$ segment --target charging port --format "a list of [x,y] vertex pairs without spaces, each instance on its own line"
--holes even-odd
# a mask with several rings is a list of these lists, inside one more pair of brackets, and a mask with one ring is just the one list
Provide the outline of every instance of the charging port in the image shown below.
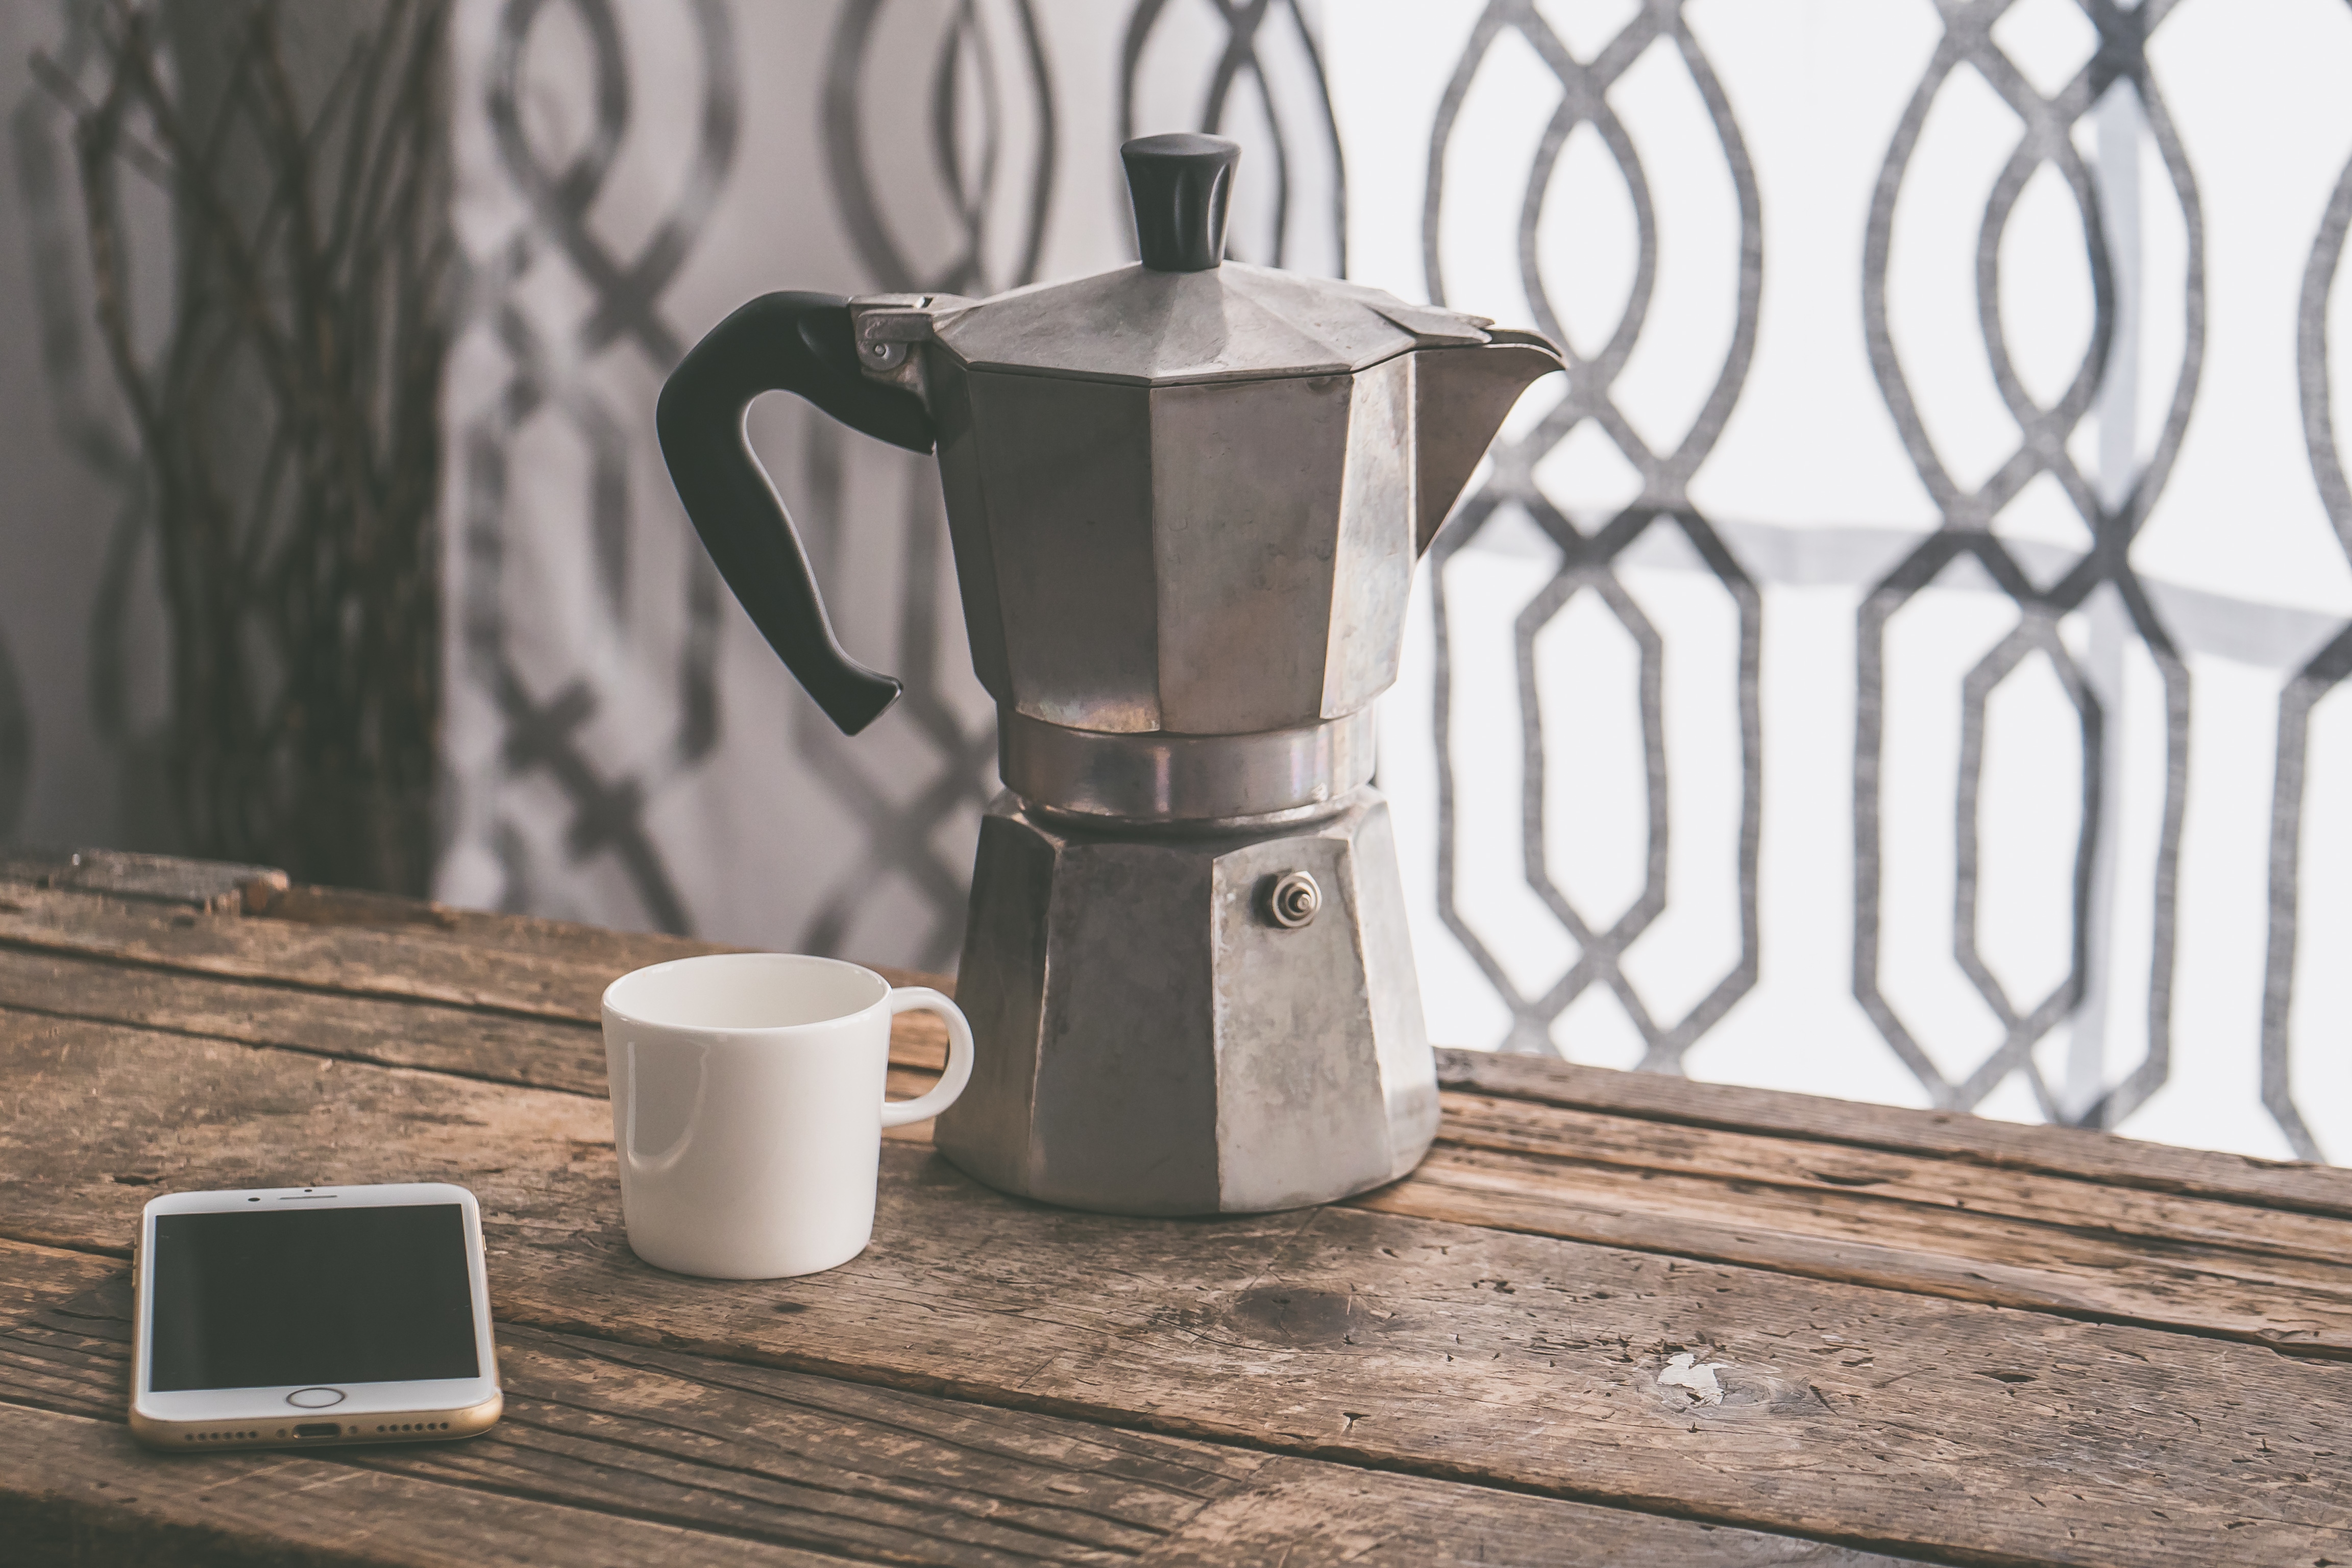
[[339,1423],[327,1422],[297,1425],[293,1429],[294,1435],[299,1438],[333,1437],[340,1435],[341,1428]]

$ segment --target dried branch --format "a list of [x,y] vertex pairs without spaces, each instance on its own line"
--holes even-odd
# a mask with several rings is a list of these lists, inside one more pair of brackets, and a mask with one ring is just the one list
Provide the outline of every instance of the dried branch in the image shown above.
[[[228,858],[277,863],[308,879],[421,892],[428,879],[440,687],[440,602],[435,514],[439,467],[438,393],[451,311],[445,85],[448,0],[355,0],[334,16],[368,20],[331,71],[299,69],[281,0],[238,0],[171,14],[141,0],[95,0],[104,83],[91,93],[45,59],[34,68],[75,121],[98,328],[135,427],[154,509],[172,650],[171,780],[192,848]],[[157,180],[174,205],[173,318],[161,351],[141,357],[118,177],[128,167]]]

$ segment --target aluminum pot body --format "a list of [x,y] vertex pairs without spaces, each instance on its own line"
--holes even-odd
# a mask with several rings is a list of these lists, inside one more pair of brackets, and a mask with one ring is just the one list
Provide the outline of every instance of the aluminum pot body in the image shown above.
[[938,424],[940,466],[976,674],[1003,707],[1035,721],[1091,732],[1228,734],[1297,729],[1360,711],[1395,679],[1415,549],[1410,503],[1412,361],[1405,355],[1363,374],[1151,388],[966,369],[935,348],[930,399]]
[[[1390,302],[1413,331],[1366,309],[1312,347],[1280,351],[1296,334],[1271,307],[1304,314],[1287,276],[1229,263],[1215,273],[1168,276],[1136,270],[997,302],[890,295],[849,303],[869,378],[919,393],[932,422],[975,674],[1005,711],[1049,725],[1107,734],[1233,735],[1300,730],[1360,713],[1396,679],[1412,570],[1520,390],[1559,362],[1541,342]],[[1203,314],[1224,324],[1224,335],[1200,342],[1167,324]]]
[[984,816],[957,994],[979,1041],[974,1075],[963,1096],[936,1123],[935,1145],[958,1166],[996,1188],[1068,1206],[1140,1215],[1272,1211],[1335,1200],[1406,1175],[1425,1153],[1438,1126],[1438,1091],[1408,936],[1388,807],[1374,790],[1362,788],[1317,821],[1265,832],[1106,833],[1044,816],[1007,794]]

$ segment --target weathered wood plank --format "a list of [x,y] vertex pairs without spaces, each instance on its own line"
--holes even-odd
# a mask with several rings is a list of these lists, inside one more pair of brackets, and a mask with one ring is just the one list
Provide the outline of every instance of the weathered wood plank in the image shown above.
[[296,884],[276,893],[247,913],[303,925],[356,927],[445,936],[471,947],[538,954],[614,967],[614,973],[679,957],[735,950],[703,939],[656,932],[629,931],[534,916],[478,910],[376,892]]
[[1660,1521],[1638,1532],[1596,1526],[1592,1512],[1612,1521],[1627,1516],[1596,1509],[1570,1520],[1547,1521],[1522,1511],[1511,1494],[1290,1458],[1276,1458],[1259,1486],[1209,1505],[1182,1532],[1145,1553],[1139,1561],[1149,1568],[1186,1564],[1295,1568],[1477,1568],[1511,1563],[1578,1568],[1861,1568],[1917,1561],[1773,1535],[1676,1521]]
[[[915,1148],[888,1148],[876,1247],[843,1269],[802,1280],[730,1287],[661,1275],[635,1262],[620,1236],[602,1107],[588,1100],[144,1032],[16,1016],[0,1020],[0,1225],[17,1234],[98,1246],[125,1238],[144,1189],[117,1183],[125,1170],[174,1184],[446,1178],[474,1185],[489,1214],[495,1295],[505,1318],[546,1328],[1264,1448],[1881,1548],[1898,1541],[1955,1561],[2209,1565],[2221,1541],[2237,1562],[2352,1561],[2352,1368],[2214,1340],[2100,1324],[1381,1214],[1339,1210],[1207,1222],[1148,1222],[1052,1211],[986,1192]],[[1724,1402],[1704,1405],[1659,1378],[1678,1348],[1717,1364]]]
[[1350,1201],[1351,1206],[1775,1270],[1974,1301],[2238,1338],[2301,1354],[2352,1358],[2352,1268],[2332,1261],[2284,1258],[2242,1249],[2077,1230],[1843,1193],[1592,1166],[1466,1148],[1442,1141],[1412,1178]]
[[2010,1123],[1955,1111],[1914,1110],[1690,1080],[1671,1075],[1617,1071],[1525,1056],[1448,1049],[1438,1052],[1440,1083],[1450,1089],[1659,1121],[1797,1137],[1865,1149],[1916,1153],[1963,1163],[2041,1172],[2105,1184],[2352,1217],[2352,1169],[2180,1148],[2084,1130]]
[[[403,998],[351,994],[257,981],[241,981],[70,953],[0,947],[0,1005],[57,1016],[131,1024],[251,1044],[603,1097],[606,1095],[606,1075],[601,1028],[594,1022],[530,1017]],[[932,1069],[894,1082],[893,1094],[918,1093],[944,1060],[944,1027],[928,1014],[908,1013],[893,1020],[893,1057]]]
[[484,946],[427,925],[381,928],[269,920],[184,910],[167,915],[150,906],[48,889],[13,885],[0,889],[0,941],[37,950],[83,953],[230,978],[279,982],[358,994],[424,1000],[552,1018],[594,1022],[603,988],[626,968],[600,956],[562,957]]
[[0,848],[0,881],[108,895],[211,910],[258,910],[289,886],[285,872],[270,868],[98,849],[45,851],[24,848]]
[[[140,1207],[157,1189],[408,1179],[381,1173],[404,1170],[472,1173],[484,1205],[509,1213],[599,1207],[613,1176],[609,1106],[587,1096],[533,1090],[196,1037],[20,1013],[0,1013],[0,1234],[42,1244],[129,1252]],[[569,1164],[583,1167],[571,1191],[546,1187]],[[518,1182],[501,1184],[510,1163]]]
[[[613,979],[641,965],[725,948],[670,937],[614,932],[515,917],[451,911],[446,929],[432,922],[361,926],[159,910],[150,905],[20,884],[0,887],[0,962],[10,953],[66,955],[333,996],[438,1005],[594,1026],[601,1019],[600,997]],[[893,1039],[927,1063],[944,1060],[944,1027],[928,1014],[909,1013],[894,1021]],[[877,965],[893,984],[939,984],[939,978]],[[570,1083],[581,1092],[603,1093],[600,1068],[591,1087],[583,1075]],[[499,933],[509,945],[491,945],[476,939]],[[439,908],[391,900],[412,910]]]
[[[1734,1568],[1763,1563],[1892,1564],[1804,1541],[1376,1472],[688,1356],[508,1327],[499,1335],[508,1415],[489,1434],[465,1443],[337,1451],[305,1457],[495,1495],[576,1507],[852,1559],[1011,1565],[1157,1561],[1245,1565],[1274,1560],[1381,1562],[1551,1563],[1569,1541],[1587,1561]],[[128,1271],[110,1263],[104,1282],[0,1331],[0,1401],[119,1421],[128,1384]],[[47,1274],[58,1256],[0,1244],[0,1292],[19,1268]],[[115,1486],[134,1488],[156,1462],[128,1455]],[[1298,1550],[1320,1533],[1319,1553]]]
[[[1796,1273],[1976,1301],[2245,1339],[2296,1353],[2352,1357],[2352,1221],[1999,1167],[1975,1167],[1940,1158],[1622,1117],[1448,1091],[1438,1143],[1415,1175],[1352,1201],[1353,1206]],[[894,1079],[894,1093],[918,1092],[927,1080],[911,1070]]]
[[[1417,1177],[1361,1200],[1362,1206],[2010,1305],[2230,1334],[2311,1352],[2352,1353],[2352,1226],[2342,1221],[1914,1155],[1571,1110],[1536,1102],[1449,1092],[1440,1147]],[[63,954],[0,950],[0,1005],[178,1030],[224,1039],[595,1095],[605,1092],[601,1033],[584,1025],[196,976]],[[904,1061],[939,1059],[939,1030],[922,1015],[905,1015],[897,1054]],[[929,1079],[915,1068],[893,1074],[893,1095],[919,1093]],[[928,1142],[929,1124],[892,1131],[898,1141]]]
[[655,934],[607,931],[555,921],[457,910],[385,897],[302,889],[289,907],[296,919],[251,918],[217,910],[165,910],[152,904],[22,882],[0,887],[0,940],[31,949],[82,953],[223,977],[291,984],[338,993],[423,1000],[593,1023],[604,985],[631,968],[693,954],[730,951],[719,944]]
[[2235,1203],[1780,1136],[1644,1121],[1523,1101],[1447,1092],[1441,1148],[1453,1152],[1428,1173],[1451,1170],[1450,1185],[1499,1193],[1514,1184],[1531,1200],[1595,1201],[1656,1214],[1679,1206],[1693,1217],[1916,1251],[2002,1267],[2025,1265],[2053,1279],[2052,1302],[2070,1306],[2121,1287],[2113,1312],[2233,1333],[2254,1333],[2283,1293],[2319,1317],[2325,1331],[2284,1340],[2352,1354],[2352,1221]]
[[[618,932],[530,918],[442,910],[428,921],[373,913],[374,925],[206,915],[16,883],[0,889],[0,943],[344,994],[430,1001],[538,1017],[594,1023],[602,987],[629,968],[715,947],[681,938]],[[1475,1052],[1441,1052],[1441,1077],[1450,1089],[1643,1120],[1778,1134],[1978,1164],[2352,1218],[2352,1171],[2155,1145],[2070,1129],[2015,1126],[1953,1112],[1908,1110]],[[907,1035],[918,1061],[941,1038],[923,1015],[908,1015]],[[932,982],[887,970],[895,984]]]
[[1931,1207],[1951,1215],[1996,1215],[2103,1236],[2220,1245],[2332,1263],[2352,1258],[2352,1223],[2341,1218],[2114,1184],[2010,1167],[1979,1165],[1909,1152],[1859,1150],[1849,1144],[1791,1135],[1665,1122],[1512,1099],[1447,1090],[1444,1138],[1465,1149],[1538,1155],[1549,1161],[1706,1178],[1751,1189],[1851,1196],[1882,1213],[1891,1205]]
[[[2140,1237],[2228,1246],[2331,1262],[2352,1256],[2352,1229],[2336,1219],[2105,1185],[2006,1167],[1979,1167],[1930,1155],[1863,1150],[1845,1143],[1648,1120],[1480,1094],[1448,1092],[1444,1140],[1465,1149],[1526,1153],[1598,1166],[1715,1178],[1767,1205],[1781,1188],[1801,1192],[1809,1207],[1820,1198],[1885,1199]],[[146,1026],[600,1096],[606,1090],[601,1033],[589,1023],[517,1017],[446,1005],[206,977],[68,954],[0,949],[0,1006]],[[917,1013],[894,1042],[894,1058],[908,1068],[936,1068],[942,1056],[942,1032]],[[926,1082],[912,1071],[902,1079],[905,1091]]]
[[[1494,1225],[1981,1300],[2187,1326],[2332,1351],[2351,1344],[2352,1232],[2342,1221],[2127,1189],[2089,1188],[2074,1180],[1804,1141],[1639,1121],[1459,1093],[1446,1095],[1445,1142],[1422,1177],[1368,1200],[1391,1211]],[[603,1094],[601,1035],[583,1026],[377,998],[352,998],[253,983],[225,982],[59,954],[0,952],[0,1004],[174,1028],[223,1038]],[[908,1027],[900,1056],[936,1058],[937,1031]],[[1533,1162],[1453,1157],[1451,1147],[1544,1156]],[[923,1078],[901,1072],[893,1092],[919,1092]],[[1953,1211],[1922,1217],[1910,1210],[1920,1204]],[[1559,1161],[1612,1169],[1569,1170]]]
[[0,1006],[69,1018],[131,1024],[237,1042],[603,1097],[606,1076],[601,1027],[573,1021],[525,1017],[398,998],[351,995],[255,981],[237,981],[60,952],[0,948]]
[[0,1327],[15,1322],[37,1310],[47,1310],[126,1273],[124,1264],[110,1256],[0,1240]]
[[838,1561],[716,1538],[706,1553],[697,1534],[586,1507],[559,1507],[519,1492],[501,1499],[302,1455],[209,1454],[193,1460],[154,1458],[135,1447],[121,1426],[128,1391],[129,1272],[118,1259],[89,1254],[0,1242],[0,1520],[1,1560],[24,1568],[98,1563],[637,1563],[692,1551],[696,1562],[793,1566]]
[[[557,1503],[860,1561],[936,1561],[996,1567],[1121,1562],[1173,1534],[1209,1501],[1248,1487],[1269,1460],[1261,1453],[1094,1428],[1079,1423],[506,1326],[499,1334],[507,1413],[492,1432],[464,1443],[332,1450],[319,1458],[478,1491]],[[0,1337],[0,1399],[102,1419],[118,1419],[127,1393],[130,1292],[124,1270],[98,1289],[20,1321]]]
[[[135,1453],[120,1427],[106,1422],[0,1404],[0,1526],[12,1568],[171,1563],[175,1568],[315,1568],[316,1564],[478,1568],[494,1565],[687,1563],[805,1565],[877,1561],[782,1547],[701,1526],[650,1523],[605,1506],[568,1506],[308,1455],[222,1454],[155,1462]],[[1618,1568],[1892,1568],[1897,1559],[1775,1536],[1278,1458],[1270,1462],[1267,1484],[1211,1504],[1190,1528],[1119,1562],[1217,1568],[1504,1568],[1575,1563]],[[920,1550],[879,1561],[948,1564],[986,1561],[950,1542],[929,1542]]]
[[151,1460],[139,1456],[125,1428],[109,1422],[0,1403],[0,1533],[12,1568],[87,1568],[90,1565],[171,1565],[174,1568],[315,1568],[321,1564],[407,1568],[540,1568],[553,1563],[626,1568],[673,1562],[767,1568],[830,1568],[841,1559],[615,1516],[606,1511],[490,1494],[296,1454],[212,1454],[191,1459]]

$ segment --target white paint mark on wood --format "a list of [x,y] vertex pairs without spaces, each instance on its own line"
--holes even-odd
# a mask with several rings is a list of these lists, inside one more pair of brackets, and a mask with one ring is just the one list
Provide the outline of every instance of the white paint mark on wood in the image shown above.
[[1722,1390],[1716,1373],[1716,1363],[1698,1363],[1691,1352],[1681,1352],[1673,1356],[1657,1379],[1661,1387],[1680,1387],[1695,1404],[1719,1405],[1722,1400]]

